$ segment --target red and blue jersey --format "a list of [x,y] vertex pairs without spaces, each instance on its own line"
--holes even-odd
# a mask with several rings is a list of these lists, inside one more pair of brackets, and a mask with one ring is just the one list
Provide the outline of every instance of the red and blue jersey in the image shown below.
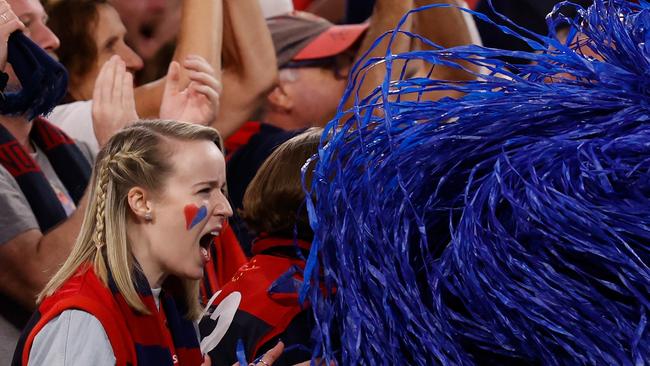
[[248,263],[238,270],[230,282],[225,284],[209,306],[208,313],[201,321],[199,325],[202,340],[201,349],[210,355],[214,365],[231,365],[237,361],[236,352],[238,340],[243,342],[246,356],[249,361],[261,355],[276,344],[279,338],[285,343],[285,353],[274,365],[288,365],[309,360],[311,355],[311,334],[312,326],[311,310],[299,303],[298,292],[302,284],[305,259],[311,243],[298,240],[268,237],[257,239],[253,245],[254,255]]

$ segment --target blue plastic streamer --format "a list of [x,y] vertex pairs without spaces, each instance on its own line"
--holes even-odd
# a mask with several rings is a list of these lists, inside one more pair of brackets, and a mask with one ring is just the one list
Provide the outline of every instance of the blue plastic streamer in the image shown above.
[[304,282],[294,278],[298,274],[302,275],[303,271],[298,265],[293,265],[281,275],[271,284],[267,290],[267,294],[271,295],[276,294],[294,294],[298,293]]
[[[548,17],[550,36],[534,35],[512,24],[498,28],[528,42],[537,52],[504,51],[472,45],[444,49],[424,39],[433,49],[394,54],[389,47],[384,58],[365,58],[355,65],[344,99],[354,98],[356,104],[349,111],[340,106],[338,116],[326,127],[308,191],[307,208],[315,235],[306,267],[302,298],[310,300],[316,321],[316,357],[346,365],[519,365],[644,365],[650,363],[650,333],[647,320],[650,306],[650,5],[647,1],[597,1],[586,10],[568,2],[560,3]],[[444,65],[467,70],[463,65],[471,63],[484,69],[474,81],[445,81],[422,77],[390,79],[397,60],[422,61],[434,67]],[[356,91],[369,70],[382,64],[387,76],[368,97],[360,98]],[[423,39],[400,29],[405,19],[416,12],[449,5],[435,5],[411,11],[394,31],[383,35],[383,39],[400,34]],[[431,101],[425,98],[432,91],[458,91],[465,96]],[[505,55],[531,61],[530,65],[511,65],[502,60]],[[557,27],[569,25],[568,40],[557,39]],[[561,13],[569,6],[577,10],[577,16],[569,18]],[[493,22],[482,15],[463,9],[483,21]]]
[[247,365],[249,365],[248,360],[247,362],[245,348],[243,340],[240,337],[237,342],[236,351],[236,355],[238,362],[240,366]]

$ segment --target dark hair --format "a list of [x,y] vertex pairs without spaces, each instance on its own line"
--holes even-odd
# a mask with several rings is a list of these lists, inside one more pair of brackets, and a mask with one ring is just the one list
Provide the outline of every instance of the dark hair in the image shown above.
[[97,60],[98,52],[93,36],[99,19],[98,10],[99,5],[108,5],[107,0],[65,0],[54,2],[48,6],[49,19],[47,25],[57,36],[62,43],[56,53],[60,61],[67,69],[69,73],[71,89],[77,85],[86,75],[90,71]]
[[[303,240],[312,241],[313,235],[304,203],[305,194],[302,188],[302,178],[301,169],[307,160],[317,153],[321,135],[323,130],[319,128],[311,128],[301,134],[283,143],[266,159],[249,185],[243,197],[243,208],[239,213],[249,228],[257,234],[265,233],[271,235],[286,237],[293,237],[294,228],[297,227],[298,238]],[[307,174],[307,181],[311,180],[311,175]]]

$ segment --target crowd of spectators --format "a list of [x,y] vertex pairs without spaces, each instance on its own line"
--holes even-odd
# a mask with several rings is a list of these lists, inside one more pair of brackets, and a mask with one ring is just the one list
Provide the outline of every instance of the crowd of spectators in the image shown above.
[[[0,358],[16,365],[111,364],[165,364],[170,360],[184,364],[207,363],[229,365],[237,362],[237,342],[243,340],[245,357],[257,365],[294,364],[310,360],[311,314],[298,304],[295,287],[276,281],[284,275],[300,280],[312,237],[305,208],[300,169],[317,150],[323,125],[354,104],[353,98],[342,99],[353,64],[359,60],[385,54],[388,39],[365,55],[378,37],[396,27],[403,15],[413,8],[437,2],[487,10],[487,1],[435,0],[75,0],[0,0],[0,76],[7,75],[3,93],[18,93],[23,86],[7,57],[12,32],[20,32],[68,70],[68,81],[64,96],[49,115],[30,118],[25,114],[0,114]],[[403,26],[444,47],[484,43],[499,45],[495,32],[462,11],[448,7],[418,14]],[[494,1],[495,8],[537,26],[556,1]],[[413,63],[406,68],[410,76],[463,81],[475,77],[464,70]],[[387,70],[378,64],[353,94],[363,98],[382,80]],[[199,322],[200,343],[193,327],[170,309],[172,300]],[[426,44],[397,36],[391,50],[427,49]],[[114,329],[105,311],[121,313],[115,323],[134,321],[141,331]],[[114,305],[69,305],[85,295]],[[460,92],[430,93],[419,98],[461,97]],[[172,326],[147,331],[147,326],[159,326],[158,311]],[[91,283],[90,289],[75,283],[75,277]],[[185,252],[173,246],[191,242]],[[201,304],[186,300],[201,295]],[[68,299],[65,291],[78,293]]]

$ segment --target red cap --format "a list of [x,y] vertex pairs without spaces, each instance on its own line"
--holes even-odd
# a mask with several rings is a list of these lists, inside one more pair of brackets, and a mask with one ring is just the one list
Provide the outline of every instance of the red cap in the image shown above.
[[275,17],[267,20],[274,44],[279,67],[281,68],[291,61],[300,61],[324,58],[335,56],[349,49],[364,33],[368,27],[368,23],[349,25],[335,25],[324,19],[312,14],[304,12],[293,12],[289,14]]
[[368,23],[345,25],[333,25],[315,38],[309,43],[292,58],[296,61],[314,59],[334,56],[339,54],[350,48],[364,33],[368,27]]

